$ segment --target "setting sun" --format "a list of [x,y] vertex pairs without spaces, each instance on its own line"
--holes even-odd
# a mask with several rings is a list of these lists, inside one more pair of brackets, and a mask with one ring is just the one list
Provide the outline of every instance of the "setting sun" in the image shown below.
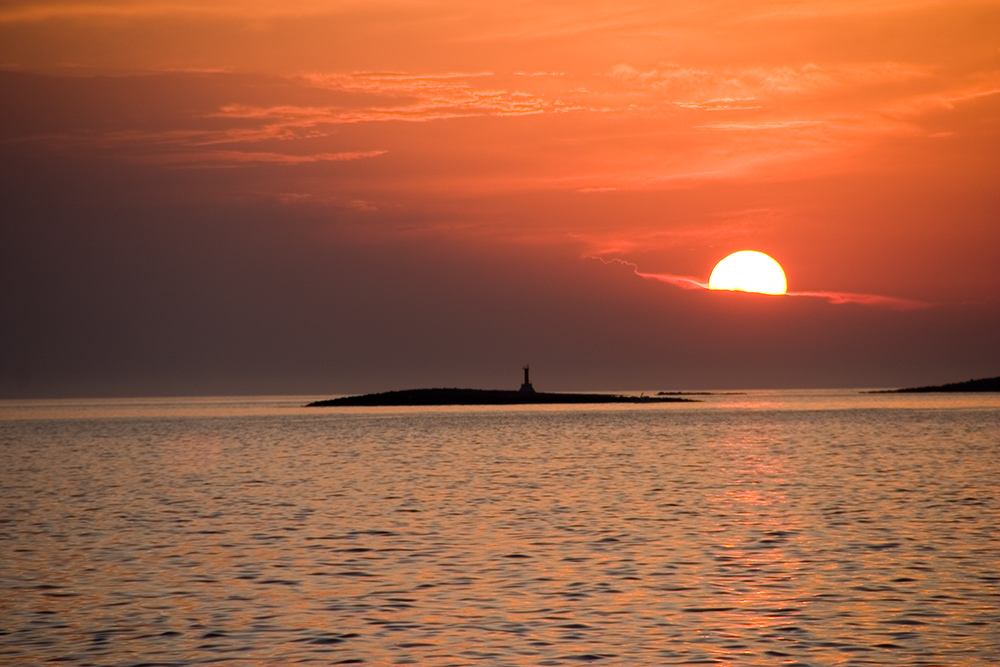
[[757,251],[744,250],[731,254],[718,263],[711,274],[708,287],[712,290],[732,290],[776,295],[787,293],[787,284],[785,274],[780,264],[768,255]]

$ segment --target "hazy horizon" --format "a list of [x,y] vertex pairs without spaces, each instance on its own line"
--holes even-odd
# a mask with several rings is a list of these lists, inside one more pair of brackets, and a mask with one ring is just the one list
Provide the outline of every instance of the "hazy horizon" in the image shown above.
[[[10,397],[0,398],[0,401],[55,401],[90,400],[101,401],[128,400],[144,400],[247,399],[336,397],[418,389],[461,389],[516,390],[516,386],[485,385],[481,386],[433,385],[429,384],[420,386],[392,387],[368,391],[353,391],[235,394],[122,394],[62,395],[58,394]],[[822,386],[768,387],[661,387],[652,388],[600,387],[583,388],[545,387],[535,388],[541,392],[618,393],[631,394],[644,393],[652,395],[658,392],[671,393],[713,394],[771,392],[789,393],[794,392],[859,392],[898,389],[916,386],[935,386],[979,378],[967,378],[963,380],[917,385],[897,386],[857,386],[827,387]]]

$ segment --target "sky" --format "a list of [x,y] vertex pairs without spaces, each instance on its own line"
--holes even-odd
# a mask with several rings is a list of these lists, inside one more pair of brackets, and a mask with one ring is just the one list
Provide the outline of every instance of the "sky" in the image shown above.
[[[342,394],[422,387],[518,388],[526,362],[536,390],[680,390],[913,386],[1000,375],[1000,3],[995,1],[781,0],[470,2],[396,0],[0,1],[0,397]],[[786,271],[789,295],[773,296],[703,289],[717,261],[746,248],[770,254]]]

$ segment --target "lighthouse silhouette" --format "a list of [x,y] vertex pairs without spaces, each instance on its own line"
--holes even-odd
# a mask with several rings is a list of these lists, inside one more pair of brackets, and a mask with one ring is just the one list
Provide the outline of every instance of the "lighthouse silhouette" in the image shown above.
[[519,392],[530,393],[534,393],[534,390],[529,380],[529,365],[525,365],[523,368],[524,374],[524,380],[520,388]]

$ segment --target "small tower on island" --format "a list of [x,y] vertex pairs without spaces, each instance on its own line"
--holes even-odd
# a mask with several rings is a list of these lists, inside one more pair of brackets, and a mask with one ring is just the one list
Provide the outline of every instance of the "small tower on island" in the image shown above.
[[523,368],[524,374],[524,380],[521,386],[519,391],[525,393],[534,393],[535,391],[532,386],[529,380],[529,365],[525,365]]

